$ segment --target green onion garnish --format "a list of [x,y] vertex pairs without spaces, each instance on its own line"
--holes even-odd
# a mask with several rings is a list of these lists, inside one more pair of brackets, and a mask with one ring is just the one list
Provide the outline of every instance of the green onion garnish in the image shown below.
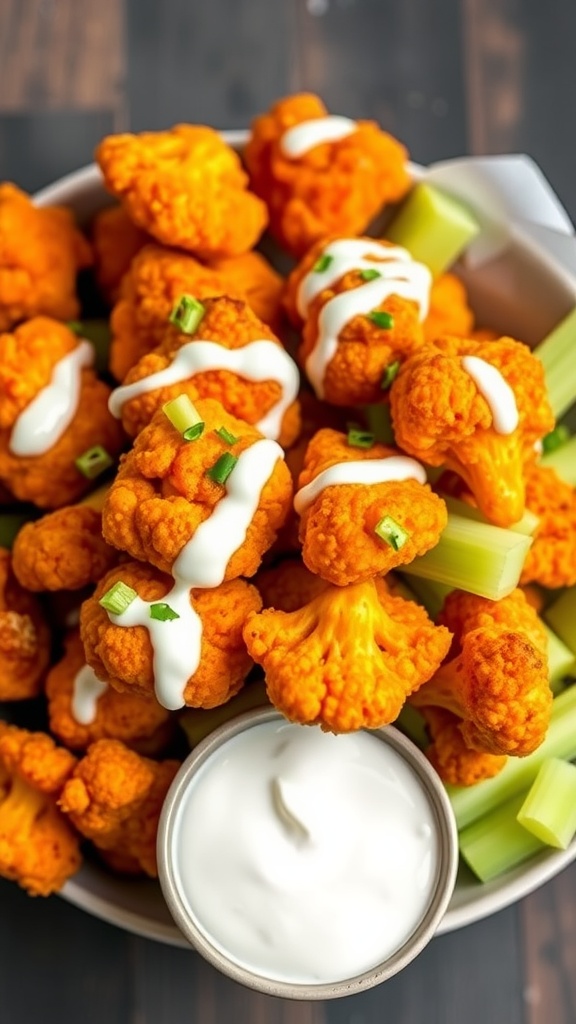
[[373,433],[356,428],[349,428],[347,438],[347,442],[349,446],[364,449],[369,449],[374,446],[375,439]]
[[204,305],[195,298],[189,295],[184,294],[178,299],[169,316],[169,321],[185,334],[192,334],[196,331],[206,312]]
[[405,544],[409,538],[409,534],[390,516],[384,516],[378,523],[375,528],[375,532],[377,536],[388,544],[396,551],[400,550]]
[[123,614],[129,606],[138,596],[135,590],[120,580],[115,583],[103,596],[98,603],[108,612],[118,616]]
[[570,439],[570,432],[567,426],[559,424],[547,435],[542,440],[542,449],[544,454],[549,454],[557,450]]
[[366,317],[379,328],[384,329],[391,329],[394,324],[394,319],[392,315],[385,311],[377,311],[370,312]]
[[227,444],[229,445],[233,445],[239,440],[233,434],[224,427],[221,427],[214,432]]
[[205,427],[205,422],[200,421],[183,431],[183,436],[184,440],[189,441],[194,441],[198,439],[202,434]]
[[359,276],[365,281],[369,281],[373,280],[382,276],[378,270],[374,269],[364,269],[359,272]]
[[87,450],[75,460],[75,465],[82,475],[91,480],[98,476],[111,466],[113,465],[113,459],[102,446],[98,445]]
[[172,621],[180,618],[180,615],[171,608],[167,603],[159,602],[150,605],[150,618],[159,621]]
[[[200,415],[187,395],[181,394],[176,398],[164,404],[162,408],[164,413],[176,430],[177,430],[184,436],[186,432],[202,423]],[[200,436],[201,431],[195,436]],[[193,440],[193,438],[187,438],[187,440]]]
[[400,369],[400,360],[395,360],[386,367],[381,382],[381,390],[388,390],[394,381]]
[[324,254],[317,260],[312,269],[316,273],[321,273],[328,269],[328,267],[332,264],[333,260],[332,255]]
[[220,456],[216,463],[209,469],[207,470],[206,475],[217,484],[224,485],[239,459],[230,453],[227,452]]

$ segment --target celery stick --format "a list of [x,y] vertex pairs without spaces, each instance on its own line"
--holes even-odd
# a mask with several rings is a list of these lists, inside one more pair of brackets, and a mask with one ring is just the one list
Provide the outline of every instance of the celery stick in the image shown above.
[[535,752],[523,758],[509,758],[501,772],[492,778],[468,787],[445,786],[452,804],[459,830],[464,828],[512,797],[528,789],[534,780],[543,762],[552,757],[568,760],[576,759],[576,684],[561,692],[553,701],[551,720],[545,740]]
[[[490,525],[480,510],[475,507],[468,504],[453,497],[440,494],[446,505],[449,512],[472,520]],[[533,536],[539,523],[538,517],[528,509],[525,509],[522,517],[519,521],[508,528],[513,531],[528,536]]]
[[391,419],[389,404],[381,403],[383,404],[373,404],[365,406],[362,410],[362,414],[368,428],[374,436],[375,440],[381,443],[391,445],[395,445],[395,439]]
[[432,619],[435,620],[438,614],[443,606],[446,596],[451,592],[452,588],[441,583],[415,576],[411,576],[409,586],[418,602],[422,604]]
[[497,601],[507,595],[517,586],[527,552],[531,544],[531,538],[517,532],[482,523],[457,515],[449,515],[447,525],[437,545],[431,550],[403,567],[404,573],[429,579]]
[[576,766],[560,759],[552,758],[543,763],[517,815],[517,822],[545,844],[561,849],[566,849],[576,833]]
[[548,396],[556,418],[560,418],[574,402],[576,398],[576,361],[574,357],[576,342],[576,309],[573,309],[533,352],[540,359],[544,366]]
[[541,466],[554,469],[558,476],[573,487],[576,487],[576,435],[571,439],[554,451],[542,457]]
[[419,747],[423,750],[429,745],[430,740],[424,719],[418,710],[407,702],[403,707],[397,719],[393,724]]
[[24,524],[37,518],[38,513],[30,512],[7,512],[0,514],[0,547],[9,549],[11,548],[18,533]]
[[459,201],[428,184],[421,183],[415,186],[393,220],[386,233],[387,239],[408,249],[414,259],[427,265],[435,277],[443,273],[458,257],[468,244],[479,232],[480,226],[469,210]]
[[461,832],[459,836],[459,844],[460,854],[477,877],[483,882],[487,882],[508,870],[520,864],[538,852],[546,848],[542,841],[517,822],[516,817],[525,795],[516,796],[476,821]]
[[109,324],[106,320],[96,319],[89,319],[78,322],[70,322],[68,325],[78,337],[88,340],[93,346],[95,350],[95,368],[97,372],[102,373],[108,370],[109,353],[111,338],[111,332]]
[[568,676],[573,676],[576,666],[576,656],[551,629],[543,623],[548,639],[548,645],[547,650],[549,670],[549,677],[551,689],[555,693],[559,692],[562,687],[562,681]]
[[179,716],[179,724],[182,728],[190,746],[192,748],[222,724],[242,713],[269,704],[264,682],[253,682],[245,686],[236,696],[226,703],[211,709],[190,708],[181,712]]
[[576,586],[572,586],[561,593],[560,597],[544,610],[543,616],[549,626],[574,655],[576,655]]

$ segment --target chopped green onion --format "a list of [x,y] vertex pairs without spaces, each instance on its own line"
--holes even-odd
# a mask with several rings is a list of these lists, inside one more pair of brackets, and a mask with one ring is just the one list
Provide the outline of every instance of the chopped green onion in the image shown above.
[[540,462],[543,467],[554,469],[558,476],[567,483],[576,488],[576,436],[572,437],[561,446],[551,453],[546,453]]
[[138,596],[135,590],[120,580],[115,583],[103,596],[99,601],[100,606],[110,613],[119,616],[125,612],[130,605]]
[[398,551],[405,545],[409,538],[409,534],[390,516],[384,516],[377,524],[374,531],[378,537],[386,542],[393,550]]
[[217,484],[224,485],[238,461],[237,457],[227,452],[220,456],[216,463],[209,469],[207,470],[206,475]]
[[576,759],[576,684],[564,690],[554,698],[548,731],[542,744],[531,754],[525,757],[510,757],[502,770],[495,776],[471,786],[460,787],[446,786],[459,829],[464,828],[507,800],[524,792],[531,786],[543,762],[552,757],[567,760]]
[[542,450],[545,455],[550,454],[564,445],[570,438],[570,432],[567,426],[563,424],[558,424],[554,429],[542,439]]
[[239,440],[233,434],[224,427],[221,427],[214,432],[227,444],[230,445],[234,445]]
[[204,305],[195,298],[189,295],[185,294],[178,299],[171,312],[168,320],[181,331],[186,334],[192,334],[196,331],[204,316],[206,311]]
[[543,611],[543,617],[555,633],[574,655],[576,655],[576,585],[565,589],[557,599]]
[[8,512],[0,514],[0,548],[10,549],[20,530],[26,523],[32,521],[38,517],[38,511],[32,510],[24,512]]
[[218,727],[237,715],[256,708],[269,705],[264,682],[255,681],[246,684],[237,695],[223,705],[208,709],[196,708],[187,708],[181,712],[178,719],[190,746],[193,747]]
[[101,319],[89,319],[82,321],[71,321],[67,323],[68,328],[75,334],[91,343],[95,351],[95,361],[94,366],[97,372],[102,373],[108,371],[111,339],[111,329],[108,321]]
[[381,277],[381,272],[375,269],[365,269],[358,272],[361,279],[368,282]]
[[82,475],[89,479],[93,479],[100,475],[112,465],[114,460],[102,446],[98,445],[87,450],[75,460],[75,465]]
[[367,318],[379,328],[382,329],[391,329],[394,324],[394,318],[389,312],[377,310],[367,314]]
[[518,585],[526,554],[532,542],[531,538],[514,531],[475,521],[463,516],[449,514],[448,523],[435,547],[402,567],[402,572],[443,583],[449,587],[460,589],[494,600],[498,600],[510,593]]
[[182,435],[184,439],[189,442],[197,440],[202,434],[205,428],[205,424],[203,421],[199,421],[192,426],[188,428],[184,431]]
[[333,261],[333,256],[326,254],[324,254],[317,260],[312,269],[316,273],[322,273],[329,268]]
[[176,612],[166,603],[162,602],[158,602],[150,605],[149,613],[151,619],[159,621],[172,621],[180,618],[180,615]]
[[395,445],[395,440],[391,420],[390,407],[388,403],[380,402],[382,403],[368,405],[363,408],[363,416],[369,431],[374,434],[375,440],[381,443]]
[[407,249],[415,260],[427,265],[436,278],[454,262],[480,230],[480,225],[472,214],[460,201],[428,184],[421,183],[413,188],[386,232],[388,240]]
[[186,431],[202,422],[200,415],[187,395],[181,394],[176,398],[164,404],[162,408],[164,413],[176,430],[183,435]]
[[394,381],[400,369],[400,364],[399,360],[395,360],[386,367],[380,383],[381,390],[385,391],[389,389]]
[[544,761],[517,815],[517,822],[545,844],[561,849],[566,849],[576,833],[576,766],[564,760],[552,758]]
[[[479,509],[453,497],[440,494],[446,505],[449,513],[459,515],[472,520],[490,525]],[[539,520],[537,516],[528,509],[525,509],[522,518],[516,523],[511,525],[508,529],[527,536],[533,536],[539,524]]]
[[487,882],[522,863],[545,848],[543,843],[519,824],[516,818],[523,800],[523,794],[514,796],[509,802],[497,807],[462,831],[459,837],[459,847],[461,856],[481,882]]
[[554,694],[558,692],[563,688],[563,681],[569,676],[573,676],[576,669],[576,656],[550,628],[543,623],[547,636],[548,641],[547,650],[550,686]]
[[574,355],[576,340],[576,308],[535,348],[534,353],[543,363],[549,400],[556,418],[560,418],[574,402],[576,391],[576,362]]
[[375,442],[374,435],[368,431],[364,431],[358,428],[348,428],[347,440],[348,446],[364,449],[368,449],[372,448]]

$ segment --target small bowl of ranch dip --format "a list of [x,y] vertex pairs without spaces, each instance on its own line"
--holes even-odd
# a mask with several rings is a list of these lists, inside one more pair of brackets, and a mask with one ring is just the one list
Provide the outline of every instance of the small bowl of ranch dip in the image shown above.
[[216,730],[196,747],[179,770],[166,799],[158,833],[159,878],[169,909],[186,938],[201,955],[232,979],[267,994],[294,999],[326,999],[353,994],[385,981],[410,963],[431,939],[448,906],[455,881],[458,860],[456,824],[441,781],[419,750],[395,728],[336,735],[290,722],[273,709],[264,708],[241,715]]

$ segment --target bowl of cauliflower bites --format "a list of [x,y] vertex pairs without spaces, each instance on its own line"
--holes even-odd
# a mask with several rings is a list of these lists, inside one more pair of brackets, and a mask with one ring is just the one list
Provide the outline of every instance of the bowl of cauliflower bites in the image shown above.
[[[167,909],[157,881],[156,834],[164,800],[182,760],[215,727],[249,708],[272,704],[290,722],[338,734],[394,724],[419,745],[448,789],[460,831],[461,870],[441,932],[476,920],[531,891],[576,856],[574,841],[550,845],[516,818],[545,760],[576,758],[576,702],[569,682],[574,672],[576,637],[566,626],[576,583],[576,500],[565,414],[576,395],[566,336],[576,293],[569,278],[529,236],[511,232],[507,244],[481,261],[467,258],[483,227],[473,209],[410,164],[404,146],[372,121],[332,117],[317,96],[302,94],[279,100],[244,133],[223,133],[195,124],[102,139],[93,164],[30,197],[12,183],[0,184],[0,873],[34,895],[57,893],[98,917],[150,938],[186,946]],[[506,849],[498,866],[487,859],[486,844]],[[498,839],[503,826],[521,831],[513,844]]]

